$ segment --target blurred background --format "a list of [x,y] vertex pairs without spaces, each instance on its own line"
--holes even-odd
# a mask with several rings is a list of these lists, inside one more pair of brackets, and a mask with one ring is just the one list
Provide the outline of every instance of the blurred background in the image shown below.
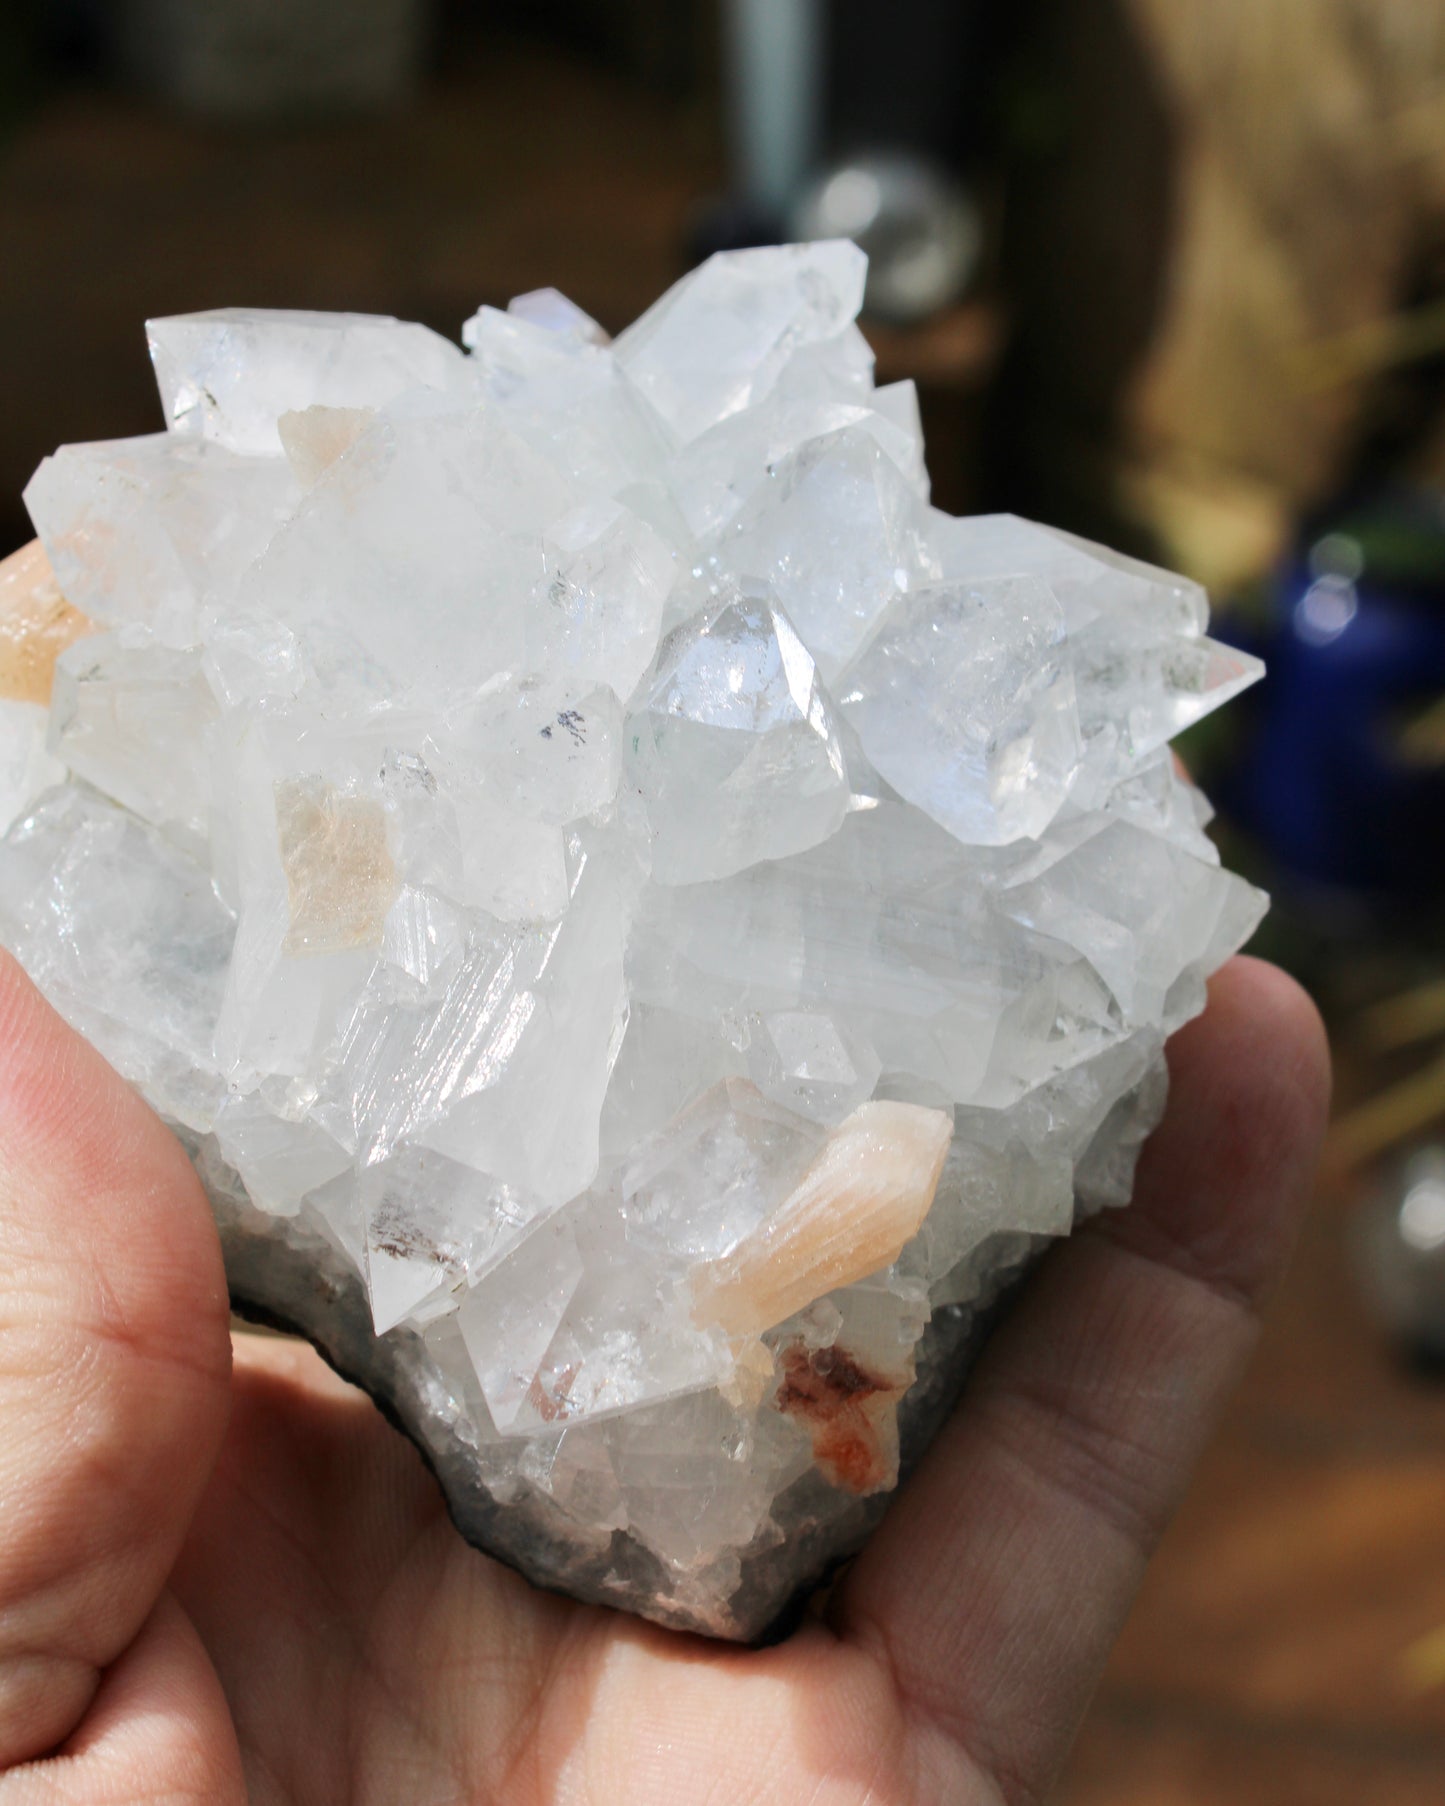
[[1327,1011],[1339,1066],[1337,1118],[1306,1242],[1251,1373],[1152,1572],[1058,1795],[1059,1806],[1248,1806],[1252,1801],[1408,1805],[1445,1799],[1445,109],[1444,0],[605,0],[11,0],[0,21],[0,554],[30,537],[19,495],[35,464],[58,444],[159,429],[142,326],[147,316],[230,304],[391,312],[454,334],[479,304],[554,284],[614,332],[709,250],[794,236],[854,235],[872,255],[867,326],[883,380],[918,379],[937,502],[956,511],[1011,508],[1187,570],[1212,588],[1221,634],[1266,655],[1272,676],[1184,750],[1221,802],[1225,853],[1277,897],[1258,947],[1303,976]]

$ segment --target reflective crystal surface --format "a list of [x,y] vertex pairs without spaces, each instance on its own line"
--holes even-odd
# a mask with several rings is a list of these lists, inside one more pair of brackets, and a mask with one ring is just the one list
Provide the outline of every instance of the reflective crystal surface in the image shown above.
[[457,347],[423,326],[376,316],[230,308],[149,321],[147,339],[169,430],[212,440],[239,452],[275,455],[279,445],[278,423],[289,412],[317,405],[333,409],[376,408],[415,388],[467,389],[472,375]]
[[724,1637],[754,1638],[867,1533],[954,1396],[999,1292],[1048,1239],[1129,1196],[1136,1154],[1163,1106],[1163,1040],[1202,1005],[1206,975],[1251,934],[1264,900],[1221,866],[1167,740],[1258,676],[1256,661],[1207,639],[1204,594],[1185,580],[1011,516],[956,520],[931,507],[913,386],[877,388],[856,317],[864,265],[846,243],[725,254],[693,272],[615,340],[556,290],[477,312],[458,346],[394,320],[229,310],[150,323],[166,433],[55,452],[26,491],[39,542],[0,566],[0,933],[51,998],[178,1130],[211,1195],[237,1306],[294,1326],[378,1397],[427,1454],[463,1532],[542,1583]]

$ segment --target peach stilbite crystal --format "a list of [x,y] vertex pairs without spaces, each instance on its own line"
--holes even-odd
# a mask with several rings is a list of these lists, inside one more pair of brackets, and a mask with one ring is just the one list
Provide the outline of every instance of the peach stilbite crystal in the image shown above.
[[96,631],[94,624],[64,599],[42,545],[32,542],[0,561],[0,698],[44,706],[50,703],[56,660],[75,641]]
[[694,1314],[701,1323],[715,1323],[731,1335],[757,1334],[791,1317],[821,1297],[889,1267],[918,1232],[933,1201],[954,1130],[950,1112],[882,1100],[860,1106],[832,1134],[802,1180],[770,1217],[730,1252],[702,1266],[693,1278]]

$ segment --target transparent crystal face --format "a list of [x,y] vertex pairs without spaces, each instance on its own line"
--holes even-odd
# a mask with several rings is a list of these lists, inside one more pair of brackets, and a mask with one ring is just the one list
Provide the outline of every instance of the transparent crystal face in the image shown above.
[[[727,1628],[727,1602],[765,1552],[846,1533],[897,1477],[900,1416],[933,1329],[986,1301],[996,1274],[1087,1211],[1127,1200],[1137,1149],[1161,1106],[1163,1038],[1202,1005],[1204,977],[1253,931],[1264,901],[1218,864],[1203,802],[1171,764],[1168,738],[1259,676],[1257,662],[1207,639],[1204,595],[1189,582],[1011,516],[956,520],[932,508],[912,385],[877,389],[856,317],[863,262],[848,244],[727,254],[695,270],[615,340],[555,290],[476,314],[460,348],[396,320],[227,310],[150,324],[166,433],[56,452],[26,491],[40,542],[0,568],[0,933],[53,1000],[188,1138],[220,1212],[312,1259],[370,1303],[370,1326],[467,1451],[474,1483],[538,1536],[600,1566],[594,1588],[675,1621]],[[618,1535],[644,1564],[616,1578]]]

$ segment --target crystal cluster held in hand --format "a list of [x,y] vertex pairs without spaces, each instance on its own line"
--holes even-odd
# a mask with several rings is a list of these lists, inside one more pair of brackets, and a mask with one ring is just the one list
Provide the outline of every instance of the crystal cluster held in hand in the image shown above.
[[166,432],[58,450],[26,490],[39,541],[0,568],[0,933],[51,999],[181,1133],[210,1192],[237,1299],[305,1331],[398,1415],[435,1465],[461,1528],[542,1581],[721,1635],[752,1636],[863,1533],[947,1403],[990,1298],[1041,1242],[1128,1195],[1136,1153],[1162,1105],[1164,1036],[1203,1006],[1205,976],[1253,930],[1263,899],[1218,865],[1201,796],[1175,771],[1168,739],[1254,679],[1256,662],[1205,638],[1206,600],[1196,585],[1014,517],[953,518],[931,507],[913,385],[878,386],[856,317],[865,267],[853,246],[827,242],[714,257],[615,340],[552,290],[468,320],[463,344],[385,317],[228,310],[150,323]]

